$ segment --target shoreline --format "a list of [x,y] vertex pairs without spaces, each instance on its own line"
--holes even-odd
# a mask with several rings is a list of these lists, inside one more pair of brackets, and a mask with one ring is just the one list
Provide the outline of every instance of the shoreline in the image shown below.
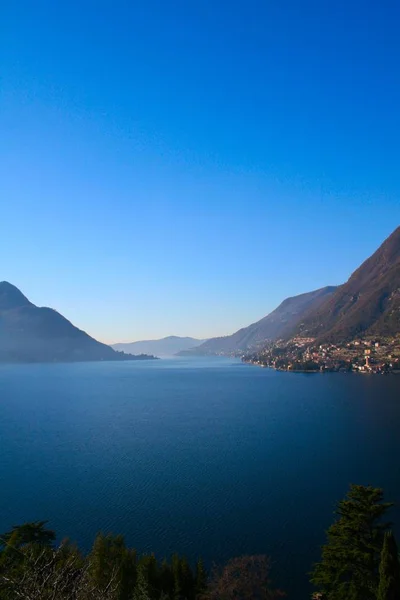
[[335,373],[349,374],[364,375],[400,375],[400,371],[396,370],[384,372],[365,371],[355,370],[342,370],[316,369],[312,370],[294,369],[277,368],[275,367],[250,361],[242,360],[242,362],[249,365],[262,368],[266,368],[281,372],[294,373],[316,374]]

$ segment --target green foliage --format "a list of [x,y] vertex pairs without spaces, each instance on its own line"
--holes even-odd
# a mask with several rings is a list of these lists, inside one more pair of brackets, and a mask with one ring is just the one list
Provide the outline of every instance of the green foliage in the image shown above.
[[88,574],[91,581],[100,592],[107,590],[110,581],[113,581],[113,586],[115,589],[115,595],[118,600],[129,600],[130,596],[130,590],[134,588],[136,581],[136,552],[126,548],[124,540],[122,536],[103,535],[101,532],[96,538],[91,552],[88,557]]
[[133,596],[133,600],[150,600],[149,588],[147,579],[146,574],[146,568],[145,564],[141,564],[138,569],[137,576],[137,580]]
[[[160,564],[153,554],[138,557],[135,550],[127,547],[122,536],[98,534],[88,556],[81,555],[78,549],[67,541],[55,548],[55,533],[46,528],[46,521],[41,521],[14,527],[0,537],[0,600],[207,600],[250,600],[259,599],[272,600],[283,594],[272,589],[269,582],[269,560],[265,555],[234,558],[222,568],[215,571],[212,578],[208,578],[203,562],[199,559],[193,572],[186,558],[176,554]],[[391,504],[383,502],[383,490],[370,487],[353,485],[345,498],[338,505],[336,512],[337,518],[327,533],[328,540],[322,550],[321,562],[315,565],[311,580],[318,590],[314,597],[326,600],[400,600],[400,567],[395,539],[382,519]]]
[[186,559],[175,554],[169,563],[166,559],[160,565],[153,554],[137,557],[136,551],[127,547],[122,536],[105,535],[101,533],[96,537],[91,552],[86,556],[82,556],[76,547],[65,541],[59,547],[54,547],[55,533],[45,528],[45,522],[37,522],[15,527],[4,535],[0,553],[0,600],[112,600],[195,600],[197,591],[203,590],[206,577],[204,566],[199,561],[195,575]]
[[171,565],[164,559],[161,565],[159,573],[159,577],[160,587],[164,595],[165,595],[169,598],[173,598],[174,586],[174,577]]
[[315,362],[310,360],[308,361],[304,361],[300,359],[296,361],[294,361],[292,366],[292,370],[297,371],[295,370],[302,371],[318,371],[320,370],[320,366],[319,364]]
[[[50,553],[55,537],[55,533],[45,527],[46,521],[30,522],[20,526],[14,526],[11,530],[0,535],[0,599],[9,599],[13,586],[13,582],[19,581],[23,582],[27,572],[27,563],[29,569],[34,562],[37,566],[36,570],[40,571],[40,567],[45,555]],[[64,557],[67,550],[63,550]]]
[[328,530],[327,534],[328,540],[322,551],[322,558],[320,563],[316,564],[311,579],[312,583],[321,590],[328,600],[375,600],[379,582],[379,565],[385,530],[389,527],[389,523],[382,523],[381,519],[392,504],[383,502],[383,493],[381,489],[356,485],[352,485],[345,499],[339,502],[337,510],[338,519]]
[[195,591],[196,597],[202,596],[205,592],[207,587],[207,581],[208,579],[206,570],[203,562],[201,558],[199,558],[196,565],[195,576]]
[[[84,567],[84,560],[76,548],[66,541],[57,548],[53,548],[36,542],[32,542],[3,555],[0,567],[0,600],[22,600],[54,600],[73,600],[78,599],[77,590]],[[80,600],[91,600],[89,596],[81,594]]]
[[139,569],[142,569],[146,579],[148,586],[149,593],[151,597],[158,598],[159,594],[158,592],[160,588],[160,577],[159,566],[155,557],[154,554],[142,556],[139,562]]
[[18,548],[25,544],[34,543],[50,547],[56,539],[55,532],[45,528],[47,521],[38,521],[34,522],[26,523],[20,526],[13,526],[11,531],[1,534],[0,539],[0,548],[6,546]]
[[185,557],[182,557],[180,561],[179,573],[180,581],[180,585],[182,597],[186,599],[193,599],[195,594],[194,593],[194,587],[195,581],[193,573],[187,560]]
[[180,557],[175,553],[172,557],[171,565],[173,578],[173,600],[180,600],[182,596],[182,589],[180,569]]
[[397,545],[394,536],[391,532],[386,532],[385,534],[379,569],[379,585],[377,597],[377,600],[400,600],[400,568]]

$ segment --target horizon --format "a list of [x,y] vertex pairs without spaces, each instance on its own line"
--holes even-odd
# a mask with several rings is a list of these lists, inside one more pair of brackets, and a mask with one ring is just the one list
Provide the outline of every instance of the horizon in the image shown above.
[[[212,337],[224,337],[228,336],[237,331],[236,330],[221,336],[210,336],[210,338],[204,337],[199,337],[201,338],[189,335],[191,334],[183,335],[168,334],[160,338],[145,339],[147,338],[140,339],[105,342],[102,340],[98,340],[108,345],[125,344],[140,342],[160,341],[169,338],[191,338],[203,341],[206,341]],[[29,302],[32,302],[27,293],[20,289],[18,285],[16,285],[9,281],[3,280],[0,281],[0,285],[5,283],[14,287],[21,293],[26,297]],[[46,305],[37,305],[34,301],[33,303],[34,305],[40,307],[45,307],[57,310],[53,307]],[[62,315],[68,320],[70,321],[67,315]],[[291,296],[282,300],[282,302],[290,297]],[[318,291],[316,290],[308,290],[311,291]],[[83,330],[88,333],[84,328]],[[271,312],[275,309],[273,309],[269,312]],[[76,326],[74,322],[72,324]],[[243,326],[247,328],[247,325]],[[265,317],[266,315],[262,315]],[[298,294],[301,295],[302,293]],[[247,324],[250,325],[251,323]]]
[[[191,338],[199,340],[203,342],[207,341],[213,338],[230,336],[230,335],[239,331],[242,327],[235,329],[235,330],[221,336],[197,337],[189,334],[179,335],[173,334],[167,334],[159,338],[146,338],[115,341],[111,341],[97,340],[111,346],[119,344],[132,344],[136,342],[144,342],[161,341],[168,338]],[[338,287],[346,282],[352,275],[354,271],[353,270],[341,284],[322,286],[321,288],[317,288],[296,294],[283,299],[273,308],[267,313],[255,321],[243,326],[245,328],[257,322],[264,317],[268,315],[281,305],[280,304],[286,300],[306,293],[320,290],[326,287]],[[3,280],[0,284],[5,283],[14,287],[21,293],[31,302],[30,298],[17,286],[11,282]],[[400,225],[397,225],[385,240],[383,240],[379,247],[398,230],[400,230]],[[355,270],[365,262],[371,256],[369,255],[363,260],[361,264],[357,266]],[[67,316],[63,314],[63,316],[69,320]],[[377,247],[374,252],[379,249]],[[83,327],[82,329],[88,333]]]
[[152,0],[131,6],[122,0],[100,4],[71,2],[62,7],[47,1],[4,8],[2,68],[0,194],[5,199],[0,250],[3,258],[2,278],[17,286],[35,305],[52,307],[81,329],[107,344],[159,339],[172,335],[205,339],[228,335],[266,316],[286,298],[326,286],[343,284],[354,270],[375,251],[400,223],[399,122],[400,81],[397,73],[400,45],[396,26],[400,8],[384,4],[314,6],[291,0],[284,6],[278,2],[217,2],[165,4]]

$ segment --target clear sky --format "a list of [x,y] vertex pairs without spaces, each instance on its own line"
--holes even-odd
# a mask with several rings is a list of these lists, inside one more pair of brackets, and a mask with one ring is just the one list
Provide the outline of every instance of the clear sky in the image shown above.
[[0,278],[15,284],[36,304],[52,306],[89,333],[105,342],[128,341],[174,334],[204,337],[227,334],[264,316],[285,297],[343,281],[400,224],[400,4],[396,1],[310,0],[80,0],[3,2],[0,17],[0,205]]

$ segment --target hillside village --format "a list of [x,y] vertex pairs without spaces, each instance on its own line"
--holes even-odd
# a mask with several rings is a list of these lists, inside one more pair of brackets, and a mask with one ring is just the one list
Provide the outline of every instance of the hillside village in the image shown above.
[[400,373],[400,335],[393,337],[373,337],[355,340],[345,343],[328,343],[318,344],[314,338],[298,337],[294,338],[289,342],[279,341],[271,344],[260,350],[242,355],[242,361],[249,363],[281,370],[299,372],[349,372],[382,374],[391,373]]

